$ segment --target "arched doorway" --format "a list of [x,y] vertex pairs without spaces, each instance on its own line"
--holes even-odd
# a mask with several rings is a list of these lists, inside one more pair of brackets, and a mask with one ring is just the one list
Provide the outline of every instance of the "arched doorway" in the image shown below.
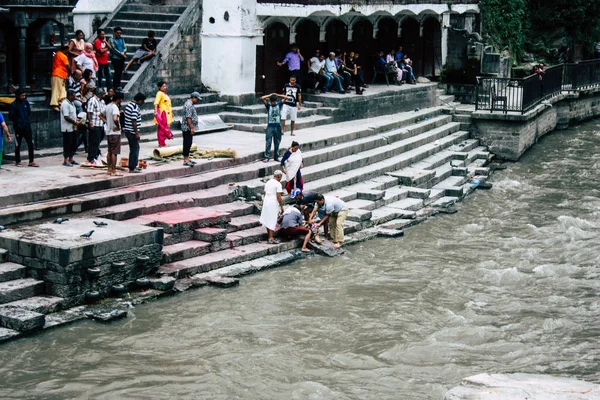
[[277,62],[282,60],[289,48],[289,30],[287,26],[279,22],[270,25],[265,29],[264,46],[257,46],[257,61],[255,91],[258,94],[265,93],[280,92],[287,79],[286,66],[278,67]]
[[327,46],[326,53],[339,50],[343,51],[347,49],[348,42],[347,27],[345,23],[340,20],[333,20],[327,25],[326,32],[326,42]]
[[367,19],[362,19],[353,26],[352,35],[352,40],[349,50],[359,53],[360,55],[358,63],[363,69],[366,81],[370,82],[372,78],[372,72],[373,56],[377,49],[373,48],[373,24]]
[[306,60],[312,58],[316,49],[323,51],[320,41],[320,28],[314,21],[307,19],[303,19],[296,25],[296,42],[300,51]]
[[398,43],[397,33],[398,29],[398,24],[392,17],[387,17],[380,20],[378,25],[378,29],[377,40],[378,48],[382,50],[387,53],[392,49],[397,49]]
[[407,17],[401,22],[401,34],[400,43],[403,47],[403,52],[409,56],[413,61],[413,68],[415,75],[418,75],[422,68],[422,50],[420,34],[420,27],[418,22],[415,18]]
[[423,23],[423,75],[429,77],[434,77],[439,75],[442,67],[441,52],[441,26],[439,21],[434,17],[428,17]]

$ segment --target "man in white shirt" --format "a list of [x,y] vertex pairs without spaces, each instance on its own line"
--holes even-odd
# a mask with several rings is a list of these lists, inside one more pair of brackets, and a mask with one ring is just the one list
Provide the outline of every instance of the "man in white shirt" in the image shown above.
[[[324,71],[327,76],[331,77],[331,82],[336,85],[336,89],[341,95],[346,93],[343,87],[343,78],[339,75],[337,63],[335,59],[335,52],[330,52],[328,57],[325,61]],[[327,90],[331,87],[326,87]]]
[[61,103],[60,110],[60,125],[63,138],[63,156],[64,158],[63,165],[70,167],[78,164],[73,158],[77,143],[77,126],[81,123],[77,119],[77,113],[76,108],[73,102],[76,96],[74,91],[68,90],[66,99]]
[[316,93],[320,93],[318,92],[321,91],[325,92],[326,88],[330,86],[333,78],[325,74],[324,70],[325,62],[325,56],[320,54],[320,50],[316,50],[315,56],[310,59],[308,63],[308,73],[309,77],[315,81],[314,88]]
[[325,208],[325,216],[318,224],[317,229],[326,222],[329,222],[329,229],[334,248],[339,248],[342,246],[344,239],[344,225],[349,210],[344,201],[336,197],[319,194],[315,198],[315,204],[319,207],[315,207],[310,217],[309,224],[312,224],[312,220],[318,211],[318,208]]
[[114,94],[113,100],[106,108],[104,112],[105,113],[107,130],[106,135],[108,146],[108,154],[107,158],[108,168],[108,175],[113,176],[121,176],[116,171],[117,156],[120,154],[121,148],[121,129],[119,117],[120,117],[120,111],[118,105],[120,105],[123,99],[123,95],[120,91]]

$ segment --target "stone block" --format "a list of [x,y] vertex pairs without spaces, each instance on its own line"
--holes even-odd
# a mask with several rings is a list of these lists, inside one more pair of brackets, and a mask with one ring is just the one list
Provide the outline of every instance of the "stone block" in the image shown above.
[[7,261],[7,259],[8,251],[5,249],[1,249],[0,247],[0,263],[3,263]]
[[383,190],[359,190],[356,194],[357,199],[362,200],[376,201],[384,198],[386,192]]
[[29,278],[22,279],[5,282],[0,283],[0,304],[3,304],[15,301],[34,296],[41,293],[44,289],[44,282]]
[[408,197],[411,198],[424,199],[422,200],[428,199],[432,191],[428,189],[414,188],[409,187],[407,188],[408,192]]
[[207,242],[214,242],[221,241],[225,240],[228,231],[226,229],[211,227],[207,227],[203,228],[199,228],[194,231],[194,239],[197,240]]
[[0,326],[0,343],[10,340],[17,337],[21,335],[18,331],[12,329],[2,328]]
[[404,234],[403,230],[382,228],[378,227],[377,229],[376,227],[377,236],[380,237],[394,238],[404,236]]
[[35,296],[13,302],[7,303],[3,306],[13,307],[36,312],[43,314],[46,314],[54,312],[61,308],[63,303],[64,299],[59,297],[49,296]]
[[27,268],[22,265],[10,262],[2,262],[0,265],[0,282],[4,282],[18,279],[25,278],[27,274]]
[[323,243],[309,242],[308,247],[314,251],[318,254],[330,257],[333,257],[341,255],[345,253],[345,250],[342,248],[336,248],[332,247],[332,243],[326,240]]
[[176,279],[172,277],[166,276],[161,276],[163,277],[154,278],[150,278],[149,281],[151,285],[152,288],[156,290],[165,291],[171,290],[174,286]]
[[122,310],[117,309],[113,310],[94,310],[86,312],[85,313],[86,316],[91,319],[99,322],[106,323],[122,319],[127,317],[127,310]]
[[454,167],[456,168],[452,168],[452,176],[467,176],[468,172],[468,168],[462,167]]
[[218,276],[209,276],[205,278],[209,285],[225,288],[239,285],[239,279],[235,278],[226,277]]
[[22,332],[27,332],[37,330],[43,328],[45,321],[45,317],[43,314],[32,311],[14,307],[3,306],[5,307],[0,307],[0,326],[6,328],[16,330]]
[[390,176],[397,177],[401,185],[410,186],[419,186],[432,179],[435,177],[436,173],[434,170],[426,170],[411,168],[404,168],[403,170],[392,172],[386,174]]
[[348,213],[347,220],[357,222],[362,222],[370,220],[372,215],[372,212],[367,210],[357,209],[350,209]]

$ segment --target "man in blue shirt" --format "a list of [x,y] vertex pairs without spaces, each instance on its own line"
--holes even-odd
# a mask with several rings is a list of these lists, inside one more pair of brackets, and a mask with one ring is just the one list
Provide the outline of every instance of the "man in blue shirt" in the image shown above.
[[271,155],[271,144],[274,143],[274,160],[279,162],[279,147],[281,140],[282,134],[281,115],[281,111],[283,104],[282,100],[286,100],[287,96],[273,93],[268,95],[262,96],[261,99],[267,110],[268,117],[265,137],[266,143],[264,157],[264,162],[268,162]]
[[110,46],[110,58],[114,69],[113,84],[114,89],[118,89],[121,87],[121,83],[122,75],[126,59],[127,59],[127,47],[124,40],[121,36],[122,32],[122,27],[115,27],[113,30],[113,37],[110,38],[108,42]]

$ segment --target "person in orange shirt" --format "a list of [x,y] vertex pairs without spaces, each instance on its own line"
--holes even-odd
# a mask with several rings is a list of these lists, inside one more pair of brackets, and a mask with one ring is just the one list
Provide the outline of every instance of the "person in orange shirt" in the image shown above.
[[69,75],[69,70],[70,66],[67,54],[69,49],[68,45],[63,45],[59,51],[55,54],[52,65],[51,86],[52,91],[51,94],[50,106],[56,111],[60,111],[59,105],[66,96],[66,88],[65,83]]

